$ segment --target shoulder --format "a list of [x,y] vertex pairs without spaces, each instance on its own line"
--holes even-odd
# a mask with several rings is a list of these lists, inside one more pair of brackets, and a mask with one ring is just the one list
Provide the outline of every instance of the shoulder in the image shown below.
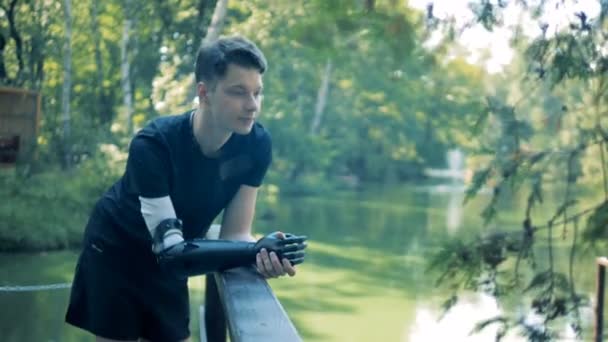
[[253,126],[251,131],[248,135],[249,144],[250,143],[257,148],[267,149],[271,148],[272,142],[271,136],[269,131],[260,123],[256,122]]
[[272,160],[272,141],[270,133],[265,129],[263,125],[256,122],[253,127],[250,136],[251,141],[249,145],[251,149],[251,151],[253,158],[260,167],[264,169],[268,167]]
[[250,154],[257,163],[268,164],[272,158],[272,141],[270,133],[261,123],[255,122],[252,129],[248,135],[244,136],[241,146]]
[[132,141],[132,143],[153,142],[164,144],[168,144],[173,140],[185,136],[182,132],[189,123],[190,112],[176,115],[161,116],[153,119],[146,124],[141,130],[137,132]]
[[189,122],[191,111],[177,115],[173,115],[161,116],[153,119],[147,123],[145,127],[140,130],[137,135],[146,135],[150,136],[161,135],[168,135],[174,133],[178,133],[185,125],[189,124]]
[[184,135],[182,131],[189,122],[189,113],[183,113],[185,114],[160,116],[151,120],[139,131],[135,135],[131,141],[130,151],[151,148],[158,148],[164,146],[165,148],[173,144],[176,140],[183,139]]
[[245,135],[239,135],[233,136],[229,145],[227,154],[233,157],[239,155],[247,155],[247,157],[252,159],[256,164],[267,164],[272,158],[272,141],[270,133],[266,130],[262,124],[256,122],[249,133]]

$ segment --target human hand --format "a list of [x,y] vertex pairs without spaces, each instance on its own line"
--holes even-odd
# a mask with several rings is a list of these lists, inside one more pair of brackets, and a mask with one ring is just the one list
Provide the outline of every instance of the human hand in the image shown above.
[[268,235],[259,240],[255,246],[257,251],[256,256],[256,266],[259,272],[266,278],[280,277],[286,274],[293,277],[296,273],[295,265],[303,263],[305,254],[304,250],[307,246],[305,240],[308,238],[304,236],[296,236],[292,234],[285,234],[281,232],[276,232]]

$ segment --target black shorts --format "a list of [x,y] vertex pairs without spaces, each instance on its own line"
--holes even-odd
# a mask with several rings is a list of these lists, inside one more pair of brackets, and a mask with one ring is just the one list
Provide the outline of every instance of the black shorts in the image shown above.
[[187,280],[174,278],[162,272],[154,259],[111,251],[93,239],[86,243],[78,261],[71,292],[70,301],[66,316],[66,322],[86,330],[97,336],[118,340],[135,340],[143,338],[153,341],[179,341],[189,337],[189,301]]

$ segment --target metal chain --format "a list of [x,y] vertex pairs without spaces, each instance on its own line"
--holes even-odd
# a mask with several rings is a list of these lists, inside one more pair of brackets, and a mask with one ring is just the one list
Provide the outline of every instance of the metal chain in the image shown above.
[[54,283],[56,284],[34,285],[22,286],[18,285],[10,286],[0,286],[0,292],[25,292],[42,291],[51,290],[66,289],[71,287],[73,283]]

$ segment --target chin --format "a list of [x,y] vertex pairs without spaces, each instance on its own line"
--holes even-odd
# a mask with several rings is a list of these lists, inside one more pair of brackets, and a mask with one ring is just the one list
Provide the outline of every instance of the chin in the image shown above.
[[249,126],[245,126],[235,127],[236,128],[232,131],[236,134],[242,135],[246,135],[250,133],[252,129],[253,125],[247,125]]

